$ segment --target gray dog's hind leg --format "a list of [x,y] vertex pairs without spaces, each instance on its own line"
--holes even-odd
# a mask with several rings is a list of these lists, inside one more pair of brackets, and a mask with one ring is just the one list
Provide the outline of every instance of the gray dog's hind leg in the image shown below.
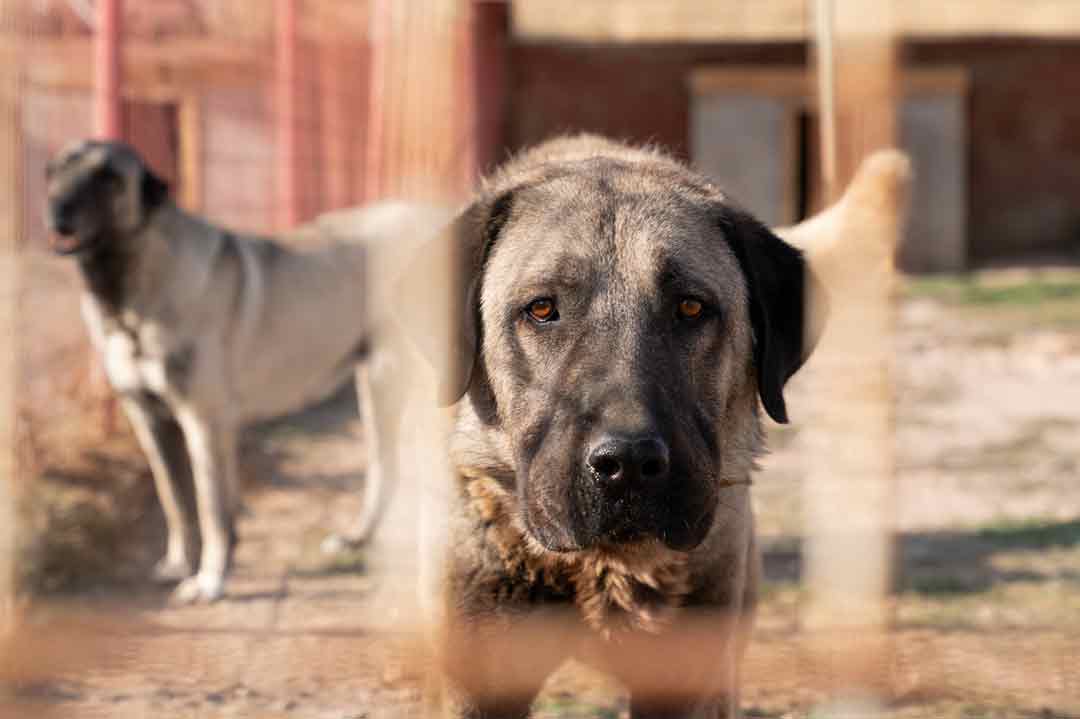
[[225,577],[231,557],[234,539],[232,514],[229,505],[228,472],[235,471],[237,450],[236,429],[227,422],[210,423],[189,408],[178,411],[178,419],[183,429],[192,463],[202,548],[198,573],[184,580],[175,590],[174,599],[181,603],[216,600],[223,595]]
[[156,564],[153,574],[155,580],[163,582],[176,582],[190,576],[194,570],[190,555],[192,544],[191,512],[182,488],[191,471],[183,435],[176,421],[165,414],[167,409],[146,397],[128,397],[123,398],[122,404],[138,441],[148,459],[167,527],[167,544],[165,556]]

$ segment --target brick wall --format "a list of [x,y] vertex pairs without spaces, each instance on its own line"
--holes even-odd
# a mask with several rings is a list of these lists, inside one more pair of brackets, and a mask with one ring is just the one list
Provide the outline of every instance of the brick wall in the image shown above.
[[511,49],[509,63],[510,104],[507,141],[513,149],[532,144],[560,132],[587,130],[639,142],[655,141],[684,157],[688,156],[689,101],[688,73],[697,65],[729,63],[798,64],[805,62],[805,49],[798,45],[748,46],[598,46],[581,47],[518,44]]
[[[971,74],[968,218],[970,259],[974,264],[1046,254],[1080,256],[1080,42],[982,40],[945,43],[913,43],[906,46],[902,57],[913,66],[954,65],[968,68]],[[758,46],[568,46],[519,43],[511,48],[509,59],[510,93],[506,141],[511,150],[534,143],[559,132],[588,130],[637,141],[656,141],[684,157],[688,155],[689,95],[686,79],[692,67],[708,64],[747,64],[802,65],[807,57],[804,46],[789,44]]]
[[1012,40],[909,45],[904,56],[911,65],[958,64],[968,68],[972,80],[969,101],[969,245],[972,260],[977,263],[1034,254],[1068,255],[1080,259],[1080,42],[1067,43]]

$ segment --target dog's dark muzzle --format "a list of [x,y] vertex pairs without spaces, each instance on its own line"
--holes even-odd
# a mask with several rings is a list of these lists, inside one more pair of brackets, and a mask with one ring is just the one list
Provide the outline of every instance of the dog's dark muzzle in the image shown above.
[[667,519],[666,500],[671,467],[669,447],[663,438],[652,432],[604,432],[586,446],[574,493],[578,542],[585,547],[601,544],[621,544],[661,535]]
[[65,203],[51,202],[46,213],[46,219],[49,231],[62,236],[69,236],[74,234],[75,230],[75,226],[72,208]]
[[96,243],[96,236],[79,236],[75,208],[70,202],[51,201],[47,207],[46,216],[46,223],[52,235],[50,239],[50,247],[56,253],[62,255],[70,255],[84,252],[92,248]]
[[690,470],[682,454],[673,451],[668,441],[655,432],[604,432],[586,446],[582,465],[573,488],[573,535],[580,548],[631,543],[649,539],[658,539],[671,549],[687,551],[701,543],[711,524],[713,506],[706,482],[698,482],[693,479],[701,473]]

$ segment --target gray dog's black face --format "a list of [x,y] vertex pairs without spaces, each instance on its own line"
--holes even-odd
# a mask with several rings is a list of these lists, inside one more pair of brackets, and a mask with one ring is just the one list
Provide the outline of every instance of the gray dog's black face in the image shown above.
[[683,167],[660,157],[596,157],[546,166],[469,208],[451,234],[459,263],[462,360],[448,387],[451,401],[466,392],[477,416],[498,439],[515,478],[519,513],[531,537],[550,551],[571,551],[659,540],[672,549],[688,550],[701,543],[714,524],[724,483],[746,477],[758,436],[757,396],[776,420],[787,421],[781,388],[802,361],[803,265],[802,256]]
[[46,166],[47,197],[46,222],[50,230],[55,233],[53,248],[59,254],[87,254],[102,248],[106,243],[129,234],[140,226],[145,216],[167,196],[167,185],[146,168],[131,148],[121,143],[86,141],[67,148]]

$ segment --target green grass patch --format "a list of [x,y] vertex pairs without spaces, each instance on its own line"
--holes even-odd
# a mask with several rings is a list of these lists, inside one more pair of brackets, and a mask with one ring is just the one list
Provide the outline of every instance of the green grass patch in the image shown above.
[[912,592],[931,598],[947,598],[970,594],[979,589],[970,578],[955,575],[937,574],[930,574],[922,575],[916,574],[905,581],[903,591]]
[[1004,520],[983,526],[977,533],[979,537],[1007,547],[1038,549],[1054,547],[1068,547],[1080,545],[1080,520],[1057,522],[1033,519],[1023,520]]
[[1031,306],[1054,302],[1080,302],[1080,277],[1047,279],[1033,278],[1009,282],[987,282],[974,275],[948,275],[942,276],[911,278],[907,284],[907,294],[912,297],[926,297],[954,304],[984,306]]

